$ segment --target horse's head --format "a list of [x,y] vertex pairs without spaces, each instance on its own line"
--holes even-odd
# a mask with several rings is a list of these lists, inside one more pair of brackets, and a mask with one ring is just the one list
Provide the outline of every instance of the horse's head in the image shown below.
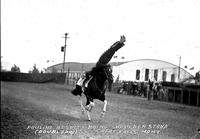
[[109,81],[111,84],[113,80],[112,70],[110,65],[103,65],[105,66],[98,67],[94,67],[92,70],[91,75],[97,78],[99,81],[104,83],[105,81]]
[[91,75],[94,77],[95,81],[97,87],[98,85],[99,90],[106,90],[106,89],[108,85],[109,82],[109,84],[113,82],[113,78],[111,66],[110,65],[106,65],[104,66],[98,67],[94,67],[92,70]]
[[112,69],[110,65],[107,65],[103,67],[102,68],[99,73],[99,75],[103,78],[101,79],[108,80],[110,82],[114,81],[113,80]]

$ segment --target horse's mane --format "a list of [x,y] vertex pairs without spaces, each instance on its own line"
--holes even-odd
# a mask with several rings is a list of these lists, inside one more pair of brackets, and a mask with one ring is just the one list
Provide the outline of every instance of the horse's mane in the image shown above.
[[111,71],[107,69],[111,68],[110,67],[110,65],[104,65],[106,66],[97,67],[93,67],[91,71],[91,75],[94,77],[95,77],[99,76],[99,74],[101,79],[102,75],[102,74],[100,76],[100,73],[104,73],[103,74],[105,73],[106,75],[104,76],[108,76],[106,78],[107,81],[108,79],[110,83],[111,82],[113,81],[113,76]]
[[107,66],[102,67],[104,66],[100,67],[93,67],[91,71],[91,75],[95,76],[96,75],[100,72],[104,70],[103,69]]

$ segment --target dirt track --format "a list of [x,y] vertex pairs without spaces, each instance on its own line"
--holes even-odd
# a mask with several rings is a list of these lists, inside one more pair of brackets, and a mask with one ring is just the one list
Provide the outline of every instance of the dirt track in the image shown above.
[[2,116],[1,120],[2,130],[2,137],[7,138],[15,137],[18,138],[58,138],[62,139],[67,138],[73,138],[77,139],[88,138],[94,139],[99,138],[105,139],[106,138],[114,138],[112,139],[120,138],[155,139],[188,138],[197,137],[197,129],[200,128],[200,108],[157,101],[147,101],[146,99],[137,97],[109,93],[105,94],[108,101],[107,113],[103,119],[100,118],[100,113],[103,107],[103,103],[97,100],[95,102],[95,106],[91,114],[92,120],[91,122],[87,121],[86,115],[81,114],[80,106],[78,104],[78,98],[72,95],[69,91],[72,88],[65,85],[55,84],[37,84],[25,83],[5,82],[1,82],[1,112]]

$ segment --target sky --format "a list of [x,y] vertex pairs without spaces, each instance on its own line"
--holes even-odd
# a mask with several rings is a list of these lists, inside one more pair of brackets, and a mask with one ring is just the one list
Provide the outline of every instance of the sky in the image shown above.
[[[157,59],[166,61],[174,64],[179,65],[179,57],[181,57],[181,66],[183,69],[186,65],[189,68],[194,67],[194,70],[189,72],[195,72],[200,70],[200,0],[1,0],[1,60],[4,68],[10,69],[15,64],[19,67],[22,72],[27,72],[32,69],[34,63],[41,70],[49,66],[63,62],[64,53],[60,51],[65,42],[63,34],[68,33],[66,53],[66,58],[65,62],[96,62],[102,53],[109,48],[112,44],[120,39],[120,35],[125,35],[126,39],[125,46],[116,52],[118,59],[112,59],[111,62],[120,61],[127,61],[139,59]],[[120,59],[120,57],[125,57],[125,59]]]

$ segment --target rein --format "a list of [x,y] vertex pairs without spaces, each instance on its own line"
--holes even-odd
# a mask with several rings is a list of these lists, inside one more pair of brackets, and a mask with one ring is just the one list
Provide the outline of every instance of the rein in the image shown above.
[[[94,79],[94,81],[95,85],[98,91],[101,92],[101,95],[104,90],[105,92],[105,89],[100,89],[97,84],[96,80],[96,76]],[[105,83],[105,82],[104,81],[104,83]]]
[[108,73],[104,70],[106,69],[103,69],[103,70],[105,74],[107,79],[109,79]]

